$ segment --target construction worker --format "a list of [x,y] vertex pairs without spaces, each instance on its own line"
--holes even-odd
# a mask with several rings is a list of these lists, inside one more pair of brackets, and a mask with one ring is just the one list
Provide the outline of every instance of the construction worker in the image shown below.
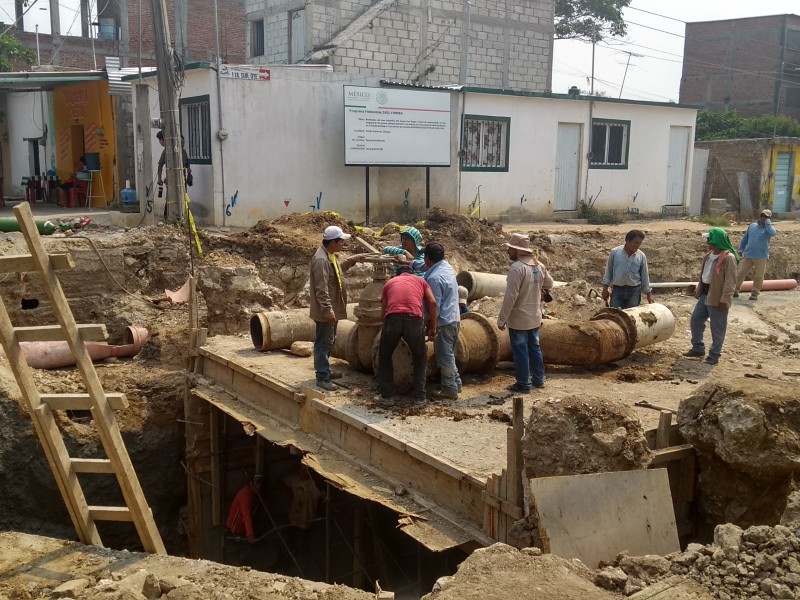
[[640,230],[631,230],[626,234],[625,244],[614,248],[610,252],[602,282],[603,287],[601,296],[604,301],[608,302],[610,297],[610,307],[623,309],[636,307],[640,305],[642,292],[646,294],[648,303],[653,303],[652,289],[649,278],[647,258],[640,248],[646,234]]
[[[401,228],[400,233],[400,246],[387,246],[383,248],[382,253],[387,255],[396,256],[404,256],[408,261],[417,260],[424,260],[424,249],[421,234],[417,228],[409,226]],[[414,275],[423,276],[424,271],[414,271]],[[397,273],[397,267],[395,267],[395,273]]]
[[238,541],[246,539],[247,543],[242,545],[238,554],[239,563],[243,564],[249,556],[251,546],[256,540],[254,533],[253,516],[259,506],[263,483],[263,475],[255,474],[252,481],[248,483],[237,492],[231,505],[225,525],[228,533]]
[[772,224],[771,220],[772,214],[771,210],[766,209],[760,212],[758,220],[749,225],[739,245],[739,253],[742,257],[737,269],[736,290],[732,297],[738,297],[740,288],[745,278],[751,270],[754,270],[752,289],[749,301],[757,301],[762,287],[767,264],[769,257],[770,243],[772,238],[777,235],[777,231]]

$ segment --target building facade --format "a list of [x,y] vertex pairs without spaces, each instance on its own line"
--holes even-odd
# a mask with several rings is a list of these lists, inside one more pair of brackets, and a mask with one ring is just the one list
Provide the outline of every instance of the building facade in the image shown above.
[[680,90],[680,102],[699,105],[708,110],[725,111],[736,109],[742,116],[777,115],[783,114],[800,120],[800,15],[789,14],[693,23],[686,23],[683,71]]
[[[659,214],[665,206],[688,207],[696,108],[679,105],[472,87],[438,88],[394,84],[383,79],[348,76],[328,68],[287,66],[264,69],[249,67],[254,77],[220,78],[218,97],[215,73],[208,65],[187,71],[185,95],[192,106],[181,105],[181,114],[202,123],[208,117],[208,127],[190,128],[188,147],[208,149],[207,161],[193,166],[194,185],[189,191],[194,217],[202,224],[249,227],[261,220],[298,212],[335,210],[346,219],[411,222],[424,217],[427,204],[453,212],[468,213],[499,220],[526,221],[576,216],[583,202],[592,202],[597,209]],[[440,96],[449,125],[442,129],[445,158],[438,167],[346,163],[347,150],[353,143],[344,120],[350,106],[344,86],[364,86],[391,111],[405,103],[395,99],[396,91],[411,91],[419,97],[432,94]],[[159,113],[154,101],[155,77],[148,78],[134,93],[142,124]],[[154,199],[151,220],[163,212],[163,199]],[[145,169],[136,171],[144,177],[137,190],[151,180]],[[141,145],[157,148],[151,132]],[[213,133],[225,129],[227,136],[224,141]]]
[[514,90],[547,91],[551,89],[554,10],[554,0],[470,0],[332,0],[322,3],[307,3],[303,0],[247,0],[247,53],[250,64],[329,64],[337,71],[355,76],[374,76],[410,83],[438,85],[456,84]]

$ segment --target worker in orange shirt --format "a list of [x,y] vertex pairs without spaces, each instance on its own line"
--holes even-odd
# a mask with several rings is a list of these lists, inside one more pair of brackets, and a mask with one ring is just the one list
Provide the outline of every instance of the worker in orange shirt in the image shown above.
[[242,563],[249,557],[251,545],[256,541],[253,524],[253,516],[260,502],[260,495],[263,488],[263,476],[257,473],[253,478],[252,483],[248,483],[238,491],[234,498],[225,524],[227,531],[239,541],[245,537],[248,543],[243,545],[239,553],[239,559]]

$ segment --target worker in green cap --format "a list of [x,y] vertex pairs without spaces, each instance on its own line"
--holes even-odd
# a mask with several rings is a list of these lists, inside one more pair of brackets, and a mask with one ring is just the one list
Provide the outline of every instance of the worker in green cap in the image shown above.
[[[424,248],[420,231],[411,225],[400,229],[400,246],[387,246],[383,248],[382,253],[387,255],[404,257],[405,261],[424,260]],[[423,276],[425,272],[419,271],[412,272],[418,276]],[[398,269],[396,265],[395,271]]]
[[698,300],[693,311],[690,321],[692,348],[684,355],[690,357],[706,357],[704,339],[706,321],[710,320],[711,337],[712,341],[705,363],[715,366],[719,361],[727,327],[728,310],[731,305],[736,285],[737,264],[739,259],[726,231],[722,228],[714,227],[706,235],[709,249],[703,257],[700,280],[696,287],[694,295]]

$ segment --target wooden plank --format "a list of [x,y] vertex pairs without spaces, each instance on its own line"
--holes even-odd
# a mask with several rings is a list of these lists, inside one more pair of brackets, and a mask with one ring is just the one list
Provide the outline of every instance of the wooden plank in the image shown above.
[[[499,535],[500,521],[501,511],[497,510],[493,510],[493,523],[494,539],[499,541]],[[492,495],[496,497],[499,493],[499,475],[493,473],[492,478]]]
[[90,506],[89,509],[90,513],[95,520],[108,521],[129,522],[133,521],[133,515],[127,506],[119,507],[97,506]]
[[662,450],[655,450],[653,453],[654,457],[650,464],[651,467],[657,465],[694,456],[695,452],[694,447],[690,444],[682,444],[684,445],[670,447]]
[[486,505],[504,513],[510,517],[515,521],[524,518],[524,513],[522,508],[514,506],[514,505],[507,501],[499,499],[485,490],[482,493],[482,498]]
[[[505,543],[507,539],[508,521],[508,516],[501,509],[499,516],[499,524],[498,541]],[[502,469],[499,481],[500,486],[498,495],[501,501],[502,502],[507,504],[507,500],[508,474],[506,469]]]
[[665,555],[680,549],[667,472],[664,468],[641,470],[530,479],[531,507],[536,527],[548,541],[549,551],[565,558],[578,558],[591,569],[596,568],[600,560],[613,561],[617,554],[624,550],[635,556],[650,554]]
[[661,410],[658,425],[656,432],[656,449],[663,449],[669,447],[670,443],[670,432],[673,414],[672,411],[666,410]]
[[109,459],[98,459],[72,458],[70,462],[74,471],[78,473],[114,473],[115,471]]
[[220,416],[220,411],[214,407],[211,411],[210,416],[210,424],[209,428],[210,434],[211,474],[211,486],[212,510],[211,521],[214,526],[219,526],[221,515],[221,479],[222,481],[220,454],[220,430],[219,426]]
[[[54,341],[67,341],[67,335],[61,326],[57,325],[46,326],[18,327],[14,328],[16,339],[19,342]],[[105,325],[91,324],[82,324],[80,325],[75,325],[77,338],[84,341],[103,341],[107,339],[107,333]]]
[[[41,394],[40,397],[41,402],[47,404],[51,410],[91,410],[93,403],[89,394],[83,393],[64,393],[60,394]],[[119,393],[106,393],[105,396],[110,406],[114,410],[119,410],[128,408],[129,404],[125,394]]]
[[523,487],[522,482],[524,467],[524,461],[522,455],[522,439],[524,432],[524,403],[521,397],[513,397],[512,416],[514,461],[513,469],[509,462],[508,469],[513,477],[513,489],[509,490],[509,501],[515,505],[521,508],[523,507]]
[[[27,272],[36,271],[37,267],[36,263],[31,255],[7,255],[0,258],[0,274],[5,273]],[[70,254],[50,254],[49,257],[51,268],[58,270],[66,270],[75,268],[75,264]]]
[[95,424],[105,452],[115,468],[116,478],[144,549],[150,553],[166,554],[166,550],[135,472],[115,418],[84,342],[87,338],[87,332],[97,332],[98,326],[105,335],[105,326],[90,325],[86,331],[76,323],[59,280],[51,266],[49,259],[35,225],[29,204],[23,203],[12,208],[30,252],[36,263],[43,287],[51,303],[51,308],[63,332],[61,337],[66,340],[86,389],[94,404],[92,411]]

